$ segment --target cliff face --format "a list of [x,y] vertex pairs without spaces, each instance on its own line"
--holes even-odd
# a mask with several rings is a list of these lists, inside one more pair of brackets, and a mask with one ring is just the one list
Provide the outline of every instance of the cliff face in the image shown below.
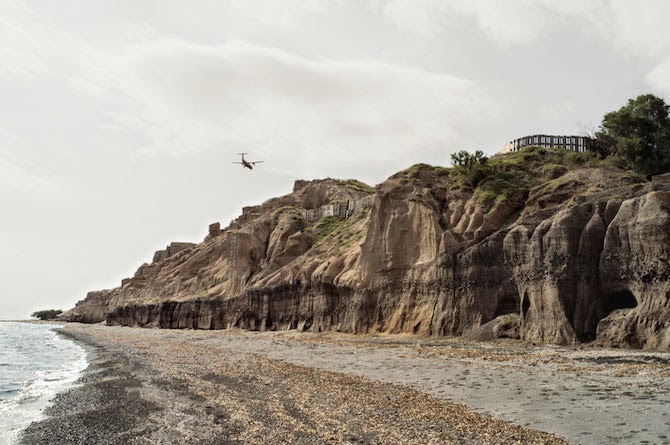
[[[455,187],[453,172],[427,166],[416,166],[389,179],[372,191],[353,181],[298,181],[293,193],[244,210],[243,215],[225,229],[213,224],[203,244],[172,244],[115,289],[91,293],[64,316],[69,320],[138,326],[211,329],[224,328],[326,330],[478,336],[484,326],[494,326],[492,332],[515,336],[534,342],[565,344],[593,340],[606,345],[670,349],[670,184],[660,181],[627,186],[627,173],[613,168],[587,168],[555,173],[542,186],[487,201],[472,192]],[[326,217],[314,222],[305,220],[303,209],[313,209],[334,201],[345,202],[362,198],[374,192],[372,204],[345,219]]]

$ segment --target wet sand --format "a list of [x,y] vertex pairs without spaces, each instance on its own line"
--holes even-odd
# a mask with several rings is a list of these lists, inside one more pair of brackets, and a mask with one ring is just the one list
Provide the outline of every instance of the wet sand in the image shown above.
[[[48,418],[31,425],[22,437],[23,444],[403,444],[563,444],[568,442],[558,436],[473,412],[433,381],[431,375],[443,373],[464,359],[450,354],[446,343],[399,336],[357,337],[335,334],[260,333],[237,331],[175,331],[69,324],[62,332],[87,346],[91,363],[79,386],[59,395],[47,412]],[[439,369],[424,368],[424,361],[439,364]],[[468,370],[472,375],[479,371],[475,365]]]

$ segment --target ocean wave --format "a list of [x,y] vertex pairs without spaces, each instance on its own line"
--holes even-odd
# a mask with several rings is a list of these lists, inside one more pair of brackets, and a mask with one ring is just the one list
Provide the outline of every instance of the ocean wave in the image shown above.
[[12,398],[17,396],[20,392],[21,391],[17,388],[18,389],[4,389],[0,390],[0,400]]
[[21,431],[31,423],[42,418],[42,413],[56,394],[65,390],[74,384],[88,365],[85,350],[75,343],[56,334],[52,329],[59,325],[34,325],[15,323],[11,326],[0,322],[0,328],[3,332],[4,348],[0,348],[0,355],[21,351],[12,361],[3,358],[3,362],[9,362],[2,387],[7,397],[0,396],[0,443],[12,444],[16,442]]

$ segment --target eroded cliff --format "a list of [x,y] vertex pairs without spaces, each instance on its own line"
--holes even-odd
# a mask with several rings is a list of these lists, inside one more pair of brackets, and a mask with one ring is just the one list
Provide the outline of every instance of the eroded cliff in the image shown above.
[[[355,333],[380,332],[438,335],[480,335],[487,325],[492,336],[519,336],[527,341],[563,344],[593,340],[606,345],[670,349],[670,185],[666,178],[644,182],[615,167],[580,167],[569,169],[556,165],[528,171],[519,188],[505,185],[495,197],[463,187],[454,171],[419,164],[388,179],[373,190],[355,181],[297,181],[293,193],[247,209],[226,229],[213,224],[204,242],[197,244],[175,244],[160,252],[117,289],[93,292],[64,315],[69,320],[152,327],[214,329],[234,327],[264,329],[336,330]],[[370,204],[345,217],[325,216],[315,221],[306,220],[306,211],[333,202],[352,202],[374,194]],[[505,171],[516,172],[516,166],[505,164]]]

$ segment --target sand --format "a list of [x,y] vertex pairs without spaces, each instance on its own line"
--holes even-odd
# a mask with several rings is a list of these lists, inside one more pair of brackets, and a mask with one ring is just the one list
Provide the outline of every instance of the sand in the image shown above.
[[24,444],[112,444],[141,443],[188,444],[455,444],[670,443],[666,425],[670,409],[670,357],[666,354],[580,348],[538,348],[515,342],[487,344],[406,336],[355,336],[331,333],[164,330],[68,324],[62,332],[87,346],[92,363],[78,387],[58,396],[44,421],[32,424],[23,437]]

